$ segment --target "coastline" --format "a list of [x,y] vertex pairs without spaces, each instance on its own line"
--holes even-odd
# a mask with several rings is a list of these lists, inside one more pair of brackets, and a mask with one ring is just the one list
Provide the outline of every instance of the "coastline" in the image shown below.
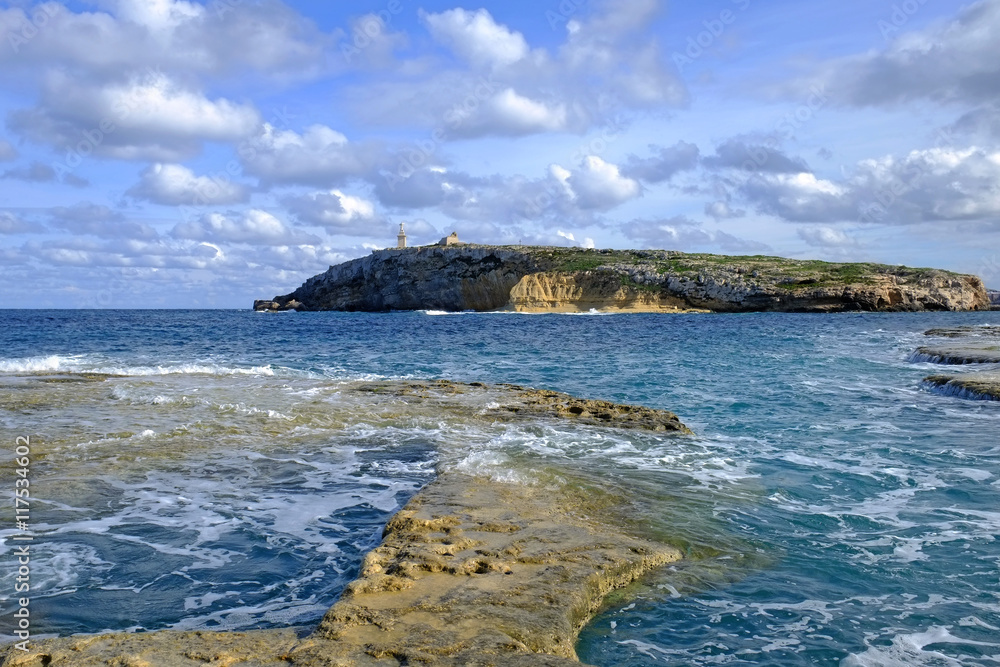
[[[350,582],[313,632],[306,634],[299,628],[237,632],[183,632],[169,631],[72,636],[38,642],[27,654],[8,646],[2,667],[80,666],[185,667],[203,664],[266,667],[293,664],[303,667],[404,664],[553,666],[579,664],[574,647],[578,632],[601,607],[606,594],[629,584],[654,569],[683,558],[680,550],[640,535],[628,510],[630,499],[559,471],[544,482],[513,483],[454,472],[439,474],[387,522],[380,544],[365,556],[358,578]],[[540,417],[656,432],[691,433],[672,413],[511,385],[465,384],[447,381],[358,382],[348,391],[387,402],[427,403],[438,409],[459,410],[470,404],[454,402],[456,395],[483,405],[482,418],[501,421]],[[499,405],[490,400],[499,392],[505,399]]]
[[313,633],[302,637],[296,629],[237,632],[185,632],[117,633],[42,640],[27,654],[8,647],[2,667],[95,667],[113,664],[134,667],[185,667],[203,664],[266,667],[293,664],[301,667],[408,664],[553,666],[579,664],[573,647],[580,629],[601,607],[604,597],[654,569],[682,558],[679,550],[629,534],[619,510],[625,501],[592,488],[576,489],[502,483],[450,473],[429,484],[388,522],[381,544],[365,557],[360,576],[350,584]]

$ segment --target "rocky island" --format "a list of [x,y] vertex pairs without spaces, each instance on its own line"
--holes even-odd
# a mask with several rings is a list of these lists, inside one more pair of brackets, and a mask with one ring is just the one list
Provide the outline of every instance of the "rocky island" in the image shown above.
[[939,270],[865,263],[834,263],[763,256],[727,256],[658,250],[602,250],[577,248],[454,244],[373,251],[371,255],[334,266],[288,294],[254,302],[255,311],[357,311],[376,312],[403,310],[550,312],[705,312],[965,311],[990,309],[990,299],[980,278]]

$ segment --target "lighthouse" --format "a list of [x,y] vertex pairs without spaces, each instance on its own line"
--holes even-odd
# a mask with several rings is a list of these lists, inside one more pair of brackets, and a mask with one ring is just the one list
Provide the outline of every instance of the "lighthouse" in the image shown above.
[[406,235],[404,229],[404,223],[400,223],[399,231],[397,237],[397,248],[406,248]]

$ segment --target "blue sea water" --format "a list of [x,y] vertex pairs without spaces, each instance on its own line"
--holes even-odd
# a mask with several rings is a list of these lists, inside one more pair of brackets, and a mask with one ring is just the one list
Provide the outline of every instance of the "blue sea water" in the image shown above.
[[[162,627],[227,629],[315,623],[352,576],[389,516],[442,468],[523,482],[552,465],[636,494],[636,509],[651,533],[682,547],[689,558],[618,596],[583,632],[578,649],[582,661],[597,665],[988,665],[1000,662],[1000,403],[936,395],[919,382],[940,367],[906,360],[932,326],[1000,324],[1000,313],[883,314],[607,315],[256,313],[241,311],[2,311],[0,317],[0,435],[11,459],[16,436],[31,436],[33,444],[33,628],[51,634]],[[555,423],[487,424],[426,410],[382,412],[341,391],[347,382],[382,378],[428,378],[517,383],[672,410],[695,431],[695,436],[670,436]],[[14,526],[0,524],[4,555],[0,557],[0,634],[9,635]]]

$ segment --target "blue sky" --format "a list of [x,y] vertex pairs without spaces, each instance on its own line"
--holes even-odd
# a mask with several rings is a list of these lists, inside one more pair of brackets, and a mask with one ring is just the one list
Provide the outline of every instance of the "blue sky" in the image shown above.
[[326,3],[237,0],[99,0],[92,2],[7,2],[0,10],[0,307],[248,307],[253,299],[287,292],[328,266],[392,244],[401,221],[415,244],[432,242],[452,231],[472,242],[655,248],[934,266],[978,274],[1000,288],[1000,1],[810,2],[732,0],[686,3],[651,0],[475,3],[398,1]]

